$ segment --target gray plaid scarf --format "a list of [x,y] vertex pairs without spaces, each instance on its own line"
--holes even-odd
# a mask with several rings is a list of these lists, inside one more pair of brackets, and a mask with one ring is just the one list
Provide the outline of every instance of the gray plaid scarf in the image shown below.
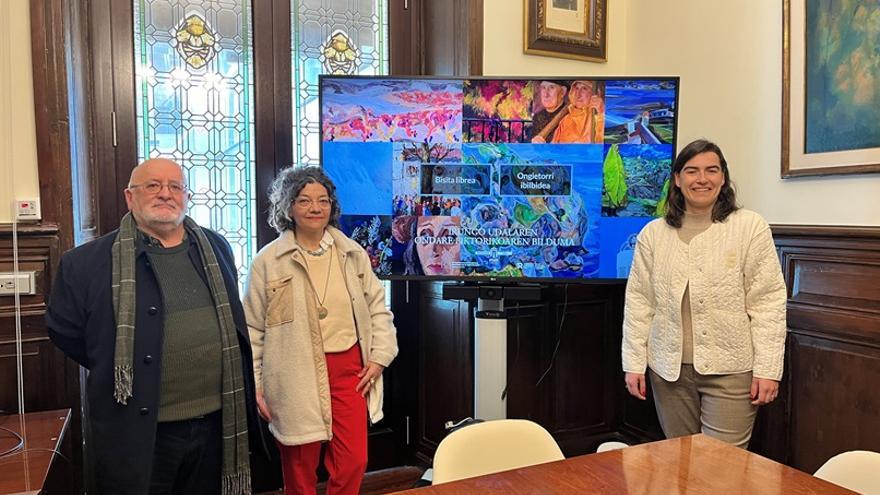
[[[251,494],[246,405],[240,351],[228,296],[216,256],[203,230],[191,218],[185,217],[184,223],[187,233],[195,238],[217,312],[222,342],[222,416],[223,448],[222,495],[244,494]],[[133,371],[133,348],[135,328],[136,302],[135,262],[137,227],[133,218],[129,212],[122,219],[118,233],[112,247],[112,283],[113,301],[117,324],[114,369],[115,388],[114,397],[118,403],[126,405],[128,398],[132,397]]]

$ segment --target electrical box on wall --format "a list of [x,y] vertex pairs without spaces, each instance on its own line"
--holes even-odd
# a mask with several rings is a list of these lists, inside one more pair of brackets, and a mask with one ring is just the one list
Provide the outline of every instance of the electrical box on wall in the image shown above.
[[39,221],[41,218],[40,203],[39,199],[17,199],[14,206],[17,221]]
[[26,272],[20,272],[17,274],[9,272],[0,272],[0,296],[14,295],[17,292],[22,295],[31,295],[35,294],[35,272],[30,271]]

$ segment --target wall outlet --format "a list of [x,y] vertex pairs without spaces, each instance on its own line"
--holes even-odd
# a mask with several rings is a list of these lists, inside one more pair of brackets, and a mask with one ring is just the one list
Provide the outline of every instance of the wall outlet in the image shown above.
[[17,199],[15,202],[16,220],[21,221],[39,221],[41,217],[40,203],[39,199]]
[[29,271],[27,272],[19,272],[17,279],[14,273],[10,272],[4,272],[0,273],[0,296],[9,295],[13,295],[17,292],[21,295],[31,295],[35,294],[35,272]]

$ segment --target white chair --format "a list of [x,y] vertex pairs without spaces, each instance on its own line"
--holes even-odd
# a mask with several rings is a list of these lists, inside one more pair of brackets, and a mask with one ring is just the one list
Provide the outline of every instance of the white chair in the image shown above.
[[622,442],[616,441],[608,441],[599,445],[596,451],[598,453],[605,452],[605,451],[621,449],[630,446],[627,444]]
[[814,476],[854,491],[864,494],[880,494],[880,453],[868,451],[856,451],[843,452],[831,458],[827,461],[815,472]]
[[433,484],[438,484],[538,464],[565,459],[553,437],[542,426],[527,420],[503,419],[475,423],[455,431],[446,436],[437,447],[433,463]]

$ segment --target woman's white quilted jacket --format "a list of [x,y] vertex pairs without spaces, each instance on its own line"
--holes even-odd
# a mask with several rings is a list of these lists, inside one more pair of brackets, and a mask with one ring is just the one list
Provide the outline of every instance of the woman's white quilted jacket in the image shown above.
[[677,380],[680,372],[682,349],[681,301],[686,287],[690,283],[695,370],[703,375],[728,374],[752,371],[754,377],[779,380],[783,372],[784,345],[786,334],[786,289],[769,227],[761,216],[751,211],[739,209],[721,223],[715,223],[686,244],[679,239],[677,230],[660,219],[652,221],[640,233],[627,286],[623,330],[622,361],[625,372],[644,373],[647,366],[669,382]]

